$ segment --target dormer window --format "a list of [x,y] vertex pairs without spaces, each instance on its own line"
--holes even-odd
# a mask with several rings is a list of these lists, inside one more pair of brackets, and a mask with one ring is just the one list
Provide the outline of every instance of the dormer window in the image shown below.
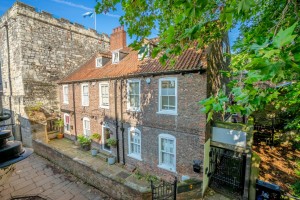
[[119,51],[114,51],[116,52],[112,52],[112,63],[118,63],[120,59],[119,55]]
[[98,57],[97,59],[96,57],[96,68],[98,68],[103,66],[102,57]]
[[150,56],[151,51],[149,43],[148,45],[143,45],[145,46],[141,47],[140,51],[138,53],[138,60],[141,60],[145,58],[149,58]]

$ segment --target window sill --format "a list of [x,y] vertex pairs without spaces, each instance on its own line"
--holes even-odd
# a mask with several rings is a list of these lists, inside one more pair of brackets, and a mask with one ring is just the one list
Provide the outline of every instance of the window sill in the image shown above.
[[84,107],[88,107],[90,105],[81,105]]
[[109,106],[100,106],[100,108],[107,109],[109,109]]
[[158,114],[162,114],[169,115],[173,115],[177,116],[178,115],[177,112],[167,111],[159,111],[155,113]]
[[171,167],[172,166],[162,165],[158,165],[159,168],[166,170],[171,172],[176,173],[176,170]]
[[126,111],[129,112],[141,112],[141,110],[139,109],[129,108],[128,107]]
[[143,161],[140,156],[138,156],[134,154],[128,154],[127,156],[135,159],[141,161]]
[[68,105],[70,103],[68,102],[63,102],[63,104]]

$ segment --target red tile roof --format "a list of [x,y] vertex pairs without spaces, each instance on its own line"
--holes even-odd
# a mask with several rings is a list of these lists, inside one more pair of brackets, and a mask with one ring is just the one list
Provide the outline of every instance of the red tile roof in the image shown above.
[[[100,68],[96,68],[95,59],[100,56],[110,57],[111,53],[107,52],[103,53],[98,53],[87,62],[72,73],[66,77],[61,80],[60,83],[76,82],[79,81],[79,82],[93,80],[109,79],[121,77],[139,76],[150,74],[156,74],[172,72],[176,72],[178,73],[188,71],[195,71],[200,70],[206,68],[206,63],[205,52],[200,50],[196,51],[193,49],[188,49],[181,55],[176,59],[172,58],[168,60],[165,66],[161,65],[158,59],[150,59],[146,58],[143,60],[138,60],[138,51],[130,51],[127,47],[125,51],[129,52],[120,62],[116,64],[112,64],[111,60],[102,67]],[[171,60],[173,59],[176,61],[174,65],[171,65]]]

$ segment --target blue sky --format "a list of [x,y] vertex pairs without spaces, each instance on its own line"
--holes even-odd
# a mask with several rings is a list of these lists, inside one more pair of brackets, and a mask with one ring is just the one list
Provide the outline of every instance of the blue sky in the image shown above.
[[[94,5],[95,7],[96,1],[94,0],[21,0],[21,2],[25,3],[34,7],[41,11],[42,10],[51,13],[56,17],[61,18],[65,18],[71,21],[71,22],[75,22],[83,25],[88,28],[94,28],[94,18],[87,17],[85,18],[81,16],[88,11],[93,11]],[[123,14],[120,6],[117,11],[105,14],[98,14],[96,18],[97,22],[97,32],[101,33],[105,33],[110,35],[112,33],[112,29],[117,27],[120,25],[119,21],[119,17]],[[0,17],[14,4],[16,0],[0,0]],[[234,29],[229,32],[230,41],[231,45],[233,41],[238,35],[237,29]],[[127,43],[130,44],[133,40],[127,37]],[[155,38],[155,35],[151,36]]]

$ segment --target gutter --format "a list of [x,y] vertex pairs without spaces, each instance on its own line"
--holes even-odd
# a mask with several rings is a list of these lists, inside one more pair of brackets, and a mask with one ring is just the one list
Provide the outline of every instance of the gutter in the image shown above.
[[58,84],[79,83],[86,82],[99,81],[116,80],[121,79],[125,79],[143,77],[153,76],[168,75],[180,74],[193,73],[198,73],[202,74],[206,72],[206,69],[202,69],[201,67],[201,69],[183,70],[170,71],[160,72],[152,72],[144,73],[134,74],[123,76],[113,77],[97,78],[84,80],[66,81],[59,82]]
[[121,114],[120,118],[121,124],[121,128],[120,128],[122,135],[122,159],[123,157],[122,161],[124,166],[125,164],[125,148],[124,143],[125,145],[124,140],[124,134],[123,119],[123,105],[122,101],[123,95],[123,80],[120,80],[121,84],[120,89],[121,90],[120,93],[120,106]]
[[74,125],[75,137],[75,141],[77,141],[77,133],[76,118],[76,112],[75,108],[76,110],[75,101],[75,94],[74,83],[72,83],[72,87],[73,93],[72,91],[73,95],[72,94],[73,101],[73,105],[74,119]]
[[118,164],[120,162],[119,151],[119,141],[118,130],[119,126],[118,123],[117,108],[117,80],[115,80],[114,85],[114,95],[115,99],[114,97],[115,111],[115,119],[116,133],[117,147],[116,145],[117,151],[117,160]]

